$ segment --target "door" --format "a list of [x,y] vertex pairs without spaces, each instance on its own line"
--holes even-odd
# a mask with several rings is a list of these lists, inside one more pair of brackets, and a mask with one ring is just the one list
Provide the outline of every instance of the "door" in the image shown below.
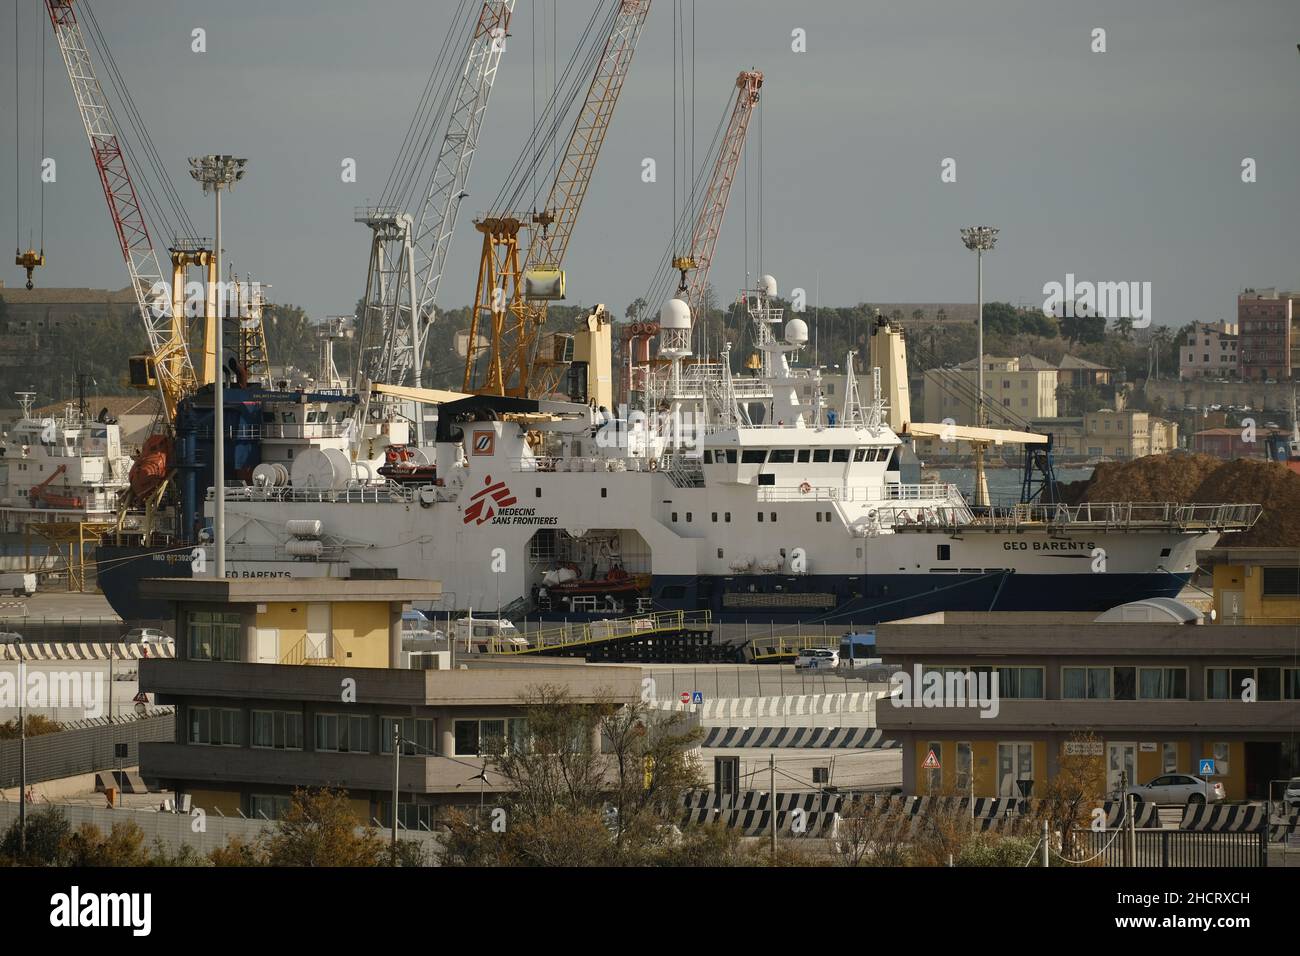
[[305,639],[305,658],[310,659],[326,659],[332,657],[330,607],[329,603],[308,603],[307,608],[307,625]]
[[1021,793],[1017,780],[1034,780],[1033,748],[1030,743],[998,743],[998,795],[1004,797],[1020,797]]
[[1108,792],[1123,794],[1125,788],[1138,785],[1135,775],[1137,752],[1137,744],[1133,742],[1107,742],[1107,780]]
[[1244,591],[1238,590],[1222,590],[1221,594],[1222,602],[1222,624],[1235,624],[1244,623]]
[[255,633],[255,663],[279,663],[279,630],[275,628],[256,628]]

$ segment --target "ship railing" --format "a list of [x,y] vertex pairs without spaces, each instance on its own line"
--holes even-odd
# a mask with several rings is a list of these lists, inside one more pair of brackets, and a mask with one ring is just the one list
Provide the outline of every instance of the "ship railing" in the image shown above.
[[[1132,529],[1193,531],[1247,530],[1257,521],[1263,509],[1258,504],[1150,502],[1086,502],[1077,505],[1057,504],[1017,504],[1007,508],[995,508],[972,519],[966,519],[949,509],[937,509],[937,523],[945,527],[993,531],[1013,531],[1036,527],[1062,531],[1077,530],[1123,531]],[[897,530],[913,523],[918,528],[936,524],[934,520],[917,521],[913,515],[913,521],[895,520]],[[901,518],[898,509],[881,509],[877,512],[882,523],[888,524],[890,518]]]
[[262,437],[275,439],[302,438],[321,438],[340,437],[348,434],[351,427],[348,423],[317,422],[313,423],[279,424],[260,425]]
[[796,486],[758,486],[758,500],[768,502],[799,501],[834,501],[864,503],[872,503],[901,500],[910,501],[962,501],[960,492],[955,484],[941,484],[933,483],[911,484],[888,483],[884,485],[859,486],[841,485],[813,485],[806,493]]
[[526,456],[509,461],[513,472],[605,472],[630,470],[629,459],[621,457],[581,456]]
[[[256,486],[241,484],[227,484],[225,493],[227,501],[261,501],[339,503],[372,503],[376,504],[397,503],[409,504],[415,499],[416,489],[393,482],[349,486],[341,489],[315,488],[301,488],[289,486]],[[207,501],[213,500],[213,489],[207,489]]]

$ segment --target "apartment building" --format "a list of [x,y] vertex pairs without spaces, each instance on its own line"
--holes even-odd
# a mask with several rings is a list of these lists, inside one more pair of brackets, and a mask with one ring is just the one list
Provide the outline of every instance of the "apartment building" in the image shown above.
[[1239,336],[1237,323],[1225,321],[1206,323],[1196,322],[1179,347],[1179,379],[1186,381],[1202,378],[1226,379],[1235,378],[1240,374],[1239,361]]
[[882,699],[877,710],[877,725],[902,746],[902,784],[905,794],[968,793],[986,797],[1019,795],[1019,781],[1029,781],[1030,796],[1039,796],[1058,771],[1065,747],[1090,734],[1105,755],[1110,789],[1124,780],[1145,783],[1164,772],[1198,773],[1203,759],[1213,760],[1213,779],[1223,782],[1228,800],[1264,798],[1272,781],[1300,774],[1300,660],[1296,656],[1294,625],[1199,624],[1195,622],[1098,623],[1091,614],[979,614],[951,612],[876,626],[877,652],[910,675],[920,673],[954,685],[980,675],[998,675],[997,707],[953,706],[951,696],[904,708]]
[[1248,381],[1285,381],[1293,378],[1296,370],[1300,369],[1300,310],[1300,292],[1283,292],[1270,288],[1257,290],[1248,288],[1238,297],[1239,367],[1241,377]]

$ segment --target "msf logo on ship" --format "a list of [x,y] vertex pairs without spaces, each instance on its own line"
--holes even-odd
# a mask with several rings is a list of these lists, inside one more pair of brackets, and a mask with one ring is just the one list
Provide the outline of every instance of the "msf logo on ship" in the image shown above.
[[499,508],[508,508],[518,502],[503,481],[493,482],[490,474],[483,479],[485,487],[474,494],[464,513],[463,523],[468,524],[472,521],[479,525],[491,520]]

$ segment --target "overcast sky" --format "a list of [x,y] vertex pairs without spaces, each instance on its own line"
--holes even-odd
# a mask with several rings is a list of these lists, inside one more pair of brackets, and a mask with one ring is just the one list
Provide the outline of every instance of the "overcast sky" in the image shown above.
[[[763,70],[764,271],[826,303],[974,300],[974,262],[959,242],[959,226],[986,222],[1002,229],[997,249],[986,261],[986,297],[1041,304],[1043,283],[1078,279],[1151,281],[1156,324],[1231,316],[1242,286],[1300,286],[1294,230],[1300,218],[1300,4],[1293,0],[888,0],[677,0],[695,11],[697,155],[704,153],[740,68]],[[225,203],[225,247],[235,266],[273,285],[271,299],[303,305],[315,319],[349,310],[364,290],[369,233],[351,220],[353,207],[379,195],[455,5],[407,0],[222,0],[123,0],[94,9],[159,150],[203,235],[211,234],[211,206],[187,177],[186,155],[225,151],[250,158],[248,176]],[[565,263],[571,299],[623,308],[646,289],[671,233],[672,0],[655,0]],[[57,159],[58,182],[46,187],[44,286],[123,287],[126,276],[68,83],[47,30],[46,153]],[[471,220],[495,196],[531,125],[530,19],[535,0],[519,0],[440,296],[446,308],[471,301],[479,246]],[[15,237],[13,0],[0,7],[0,239]],[[736,190],[710,278],[725,300],[744,284],[742,202]],[[595,0],[558,0],[561,59],[589,14]],[[21,49],[23,133],[36,128],[31,42]],[[757,127],[750,136],[750,192],[757,194]],[[359,182],[340,182],[342,158],[357,159]],[[641,182],[642,158],[658,159],[658,183]],[[207,53],[189,50],[194,27],[207,29]],[[27,38],[41,5],[21,0]],[[940,182],[941,161],[956,159],[957,182]],[[0,273],[10,288],[23,282],[22,270],[6,265]],[[1106,53],[1091,52],[1093,28],[1106,29]],[[806,30],[807,53],[791,52],[793,29]],[[1255,159],[1258,182],[1242,183],[1241,163]],[[756,195],[751,195],[749,225],[757,231]],[[26,168],[25,193],[35,189],[35,169]]]

